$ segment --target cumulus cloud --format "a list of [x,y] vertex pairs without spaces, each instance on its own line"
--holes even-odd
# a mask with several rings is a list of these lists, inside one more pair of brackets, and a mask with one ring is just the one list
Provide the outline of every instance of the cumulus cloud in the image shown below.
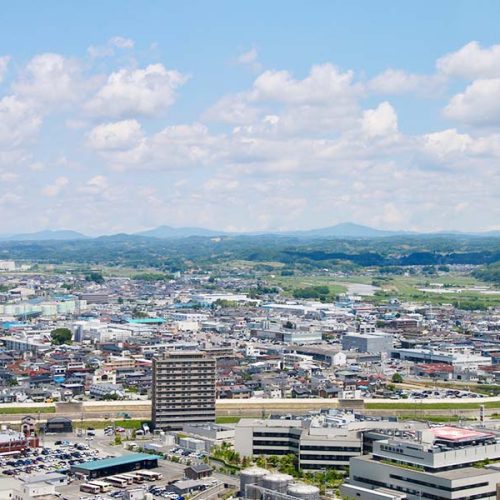
[[124,50],[129,49],[133,49],[135,44],[134,40],[125,37],[119,36],[114,36],[108,40],[106,44],[102,45],[92,45],[88,47],[87,51],[89,55],[92,59],[106,57],[111,57],[116,53],[116,49],[120,49]]
[[[94,142],[102,146],[99,151],[110,163],[116,169],[154,169],[167,171],[184,167],[201,166],[223,155],[221,138],[210,134],[206,126],[199,123],[188,125],[178,125],[166,127],[159,132],[139,141],[124,141],[123,137],[128,134],[128,130],[136,130],[132,135],[138,136],[136,125],[125,125],[121,122],[117,128],[127,129],[127,132],[120,132],[121,137],[115,141],[119,142],[120,147],[110,147],[102,137],[109,132],[109,127],[103,129],[95,135],[99,137]],[[111,124],[112,128],[116,130],[115,124]],[[114,137],[110,142],[115,142]],[[128,142],[128,147],[124,146]]]
[[484,126],[491,126],[500,125],[500,78],[493,78],[491,79],[479,79],[471,83],[464,92],[454,95],[444,110],[444,114],[448,118],[473,125]]
[[28,140],[32,138],[40,128],[42,121],[41,117],[35,111],[31,105],[19,99],[15,96],[5,96],[0,101],[0,147],[10,149],[18,147]]
[[458,160],[462,162],[469,162],[476,159],[500,159],[500,134],[492,134],[475,137],[466,133],[461,133],[456,129],[447,129],[436,133],[425,134],[422,138],[423,147],[424,151],[440,161],[446,161],[452,163]]
[[367,82],[366,87],[367,91],[380,94],[391,95],[396,95],[406,93],[415,93],[425,95],[430,95],[436,92],[441,92],[444,85],[445,81],[440,75],[421,75],[409,73],[405,71],[397,69],[387,69]]
[[354,124],[359,117],[359,105],[358,100],[362,88],[353,82],[353,72],[349,71],[343,72],[331,64],[314,65],[304,79],[295,79],[290,72],[283,70],[267,70],[257,77],[249,90],[230,96],[226,96],[216,103],[208,112],[205,118],[241,125],[249,124],[271,112],[279,117],[279,130],[284,134],[294,134],[302,132],[337,131]]
[[397,116],[395,111],[389,102],[382,102],[377,108],[364,111],[362,122],[362,131],[369,137],[387,137],[394,138],[398,133],[398,125]]
[[47,103],[61,105],[61,103],[76,101],[81,98],[81,93],[84,89],[85,84],[82,77],[80,64],[75,60],[67,59],[59,54],[51,53],[44,53],[36,56],[30,60],[21,76],[13,85],[13,90],[17,95],[38,105]]
[[142,133],[141,126],[137,120],[123,120],[118,122],[101,124],[92,129],[88,135],[87,142],[90,148],[97,150],[110,150],[129,149],[137,145],[142,137]]
[[110,39],[110,44],[118,48],[125,49],[129,49],[133,48],[135,44],[133,40],[132,39],[120,36],[115,36]]
[[246,93],[236,94],[237,95],[224,96],[208,109],[202,116],[204,120],[211,121],[222,122],[232,124],[249,124],[255,122],[261,113],[261,111],[255,106],[249,103]]
[[238,56],[236,60],[237,64],[248,67],[254,71],[260,71],[262,68],[262,64],[259,62],[257,49],[254,47],[249,50],[242,53]]
[[437,61],[436,65],[439,72],[448,76],[462,78],[472,80],[480,78],[493,78],[500,77],[500,45],[493,45],[483,49],[478,42],[472,41],[457,51],[444,56]]
[[60,194],[63,188],[68,185],[69,181],[68,177],[60,176],[55,179],[53,183],[45,186],[41,191],[44,196],[49,197],[54,197]]
[[10,60],[10,56],[4,55],[6,56],[0,56],[0,83],[3,81],[7,71]]
[[[124,62],[119,51],[133,49],[133,41],[117,36],[103,46],[115,60],[101,61],[89,56],[77,61],[57,54],[39,54],[13,74],[9,95],[0,97],[0,181],[10,183],[11,201],[0,192],[0,202],[9,219],[17,214],[33,213],[32,224],[51,224],[93,231],[123,230],[172,220],[179,224],[190,224],[195,212],[201,225],[237,230],[270,229],[327,225],[335,221],[354,220],[378,226],[434,229],[449,228],[458,217],[468,228],[477,225],[477,213],[484,214],[483,226],[493,226],[498,213],[497,193],[500,134],[494,133],[500,114],[500,77],[495,72],[496,47],[466,49],[483,62],[464,67],[463,49],[438,61],[435,75],[418,75],[390,68],[369,80],[330,63],[315,65],[303,76],[284,69],[262,71],[240,92],[224,95],[193,123],[180,122],[174,114],[164,121],[165,112],[174,104],[188,77],[159,63],[139,68]],[[413,135],[397,123],[408,124],[404,100],[391,98],[409,91],[425,106],[425,98],[448,90],[444,84],[458,78],[472,79],[449,100],[444,116],[461,124]],[[60,141],[55,161],[48,148],[29,148],[45,120],[62,126],[61,130],[74,140]],[[238,63],[250,67],[258,62],[258,52],[252,49],[240,55]],[[65,175],[49,174],[54,168]],[[65,104],[63,116],[56,112]],[[22,175],[28,181],[16,182]],[[379,102],[372,99],[383,94]]]
[[355,93],[353,85],[353,71],[342,72],[335,66],[329,63],[313,66],[308,76],[301,80],[294,79],[288,71],[265,71],[255,80],[250,96],[250,100],[263,101],[271,100],[281,102],[299,104],[323,104],[327,102],[352,99]]
[[109,75],[108,79],[86,105],[87,111],[93,115],[100,116],[120,117],[138,115],[151,116],[161,114],[174,103],[176,96],[176,90],[186,82],[188,77],[175,70],[167,70],[164,65],[159,63],[150,65],[143,69],[122,69]]

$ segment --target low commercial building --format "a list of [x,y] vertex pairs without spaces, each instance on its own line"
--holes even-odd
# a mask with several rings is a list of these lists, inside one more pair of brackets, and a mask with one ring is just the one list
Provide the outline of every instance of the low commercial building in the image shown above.
[[350,475],[348,481],[341,486],[341,493],[343,497],[365,500],[384,500],[406,498],[410,500],[420,500],[425,497],[434,500],[447,499],[497,499],[497,485],[500,481],[500,467],[494,464],[487,465],[489,461],[500,459],[500,443],[494,433],[449,426],[444,426],[415,432],[401,433],[400,437],[390,438],[373,442],[373,450],[372,454],[352,458],[350,462]]
[[0,432],[0,455],[4,454],[8,454],[16,452],[21,452],[29,448],[35,448],[39,446],[39,439],[35,436],[27,436],[23,433],[10,430]]
[[75,474],[85,475],[87,479],[91,479],[118,474],[141,469],[149,469],[158,467],[158,460],[162,458],[160,456],[141,453],[133,453],[116,457],[104,459],[95,460],[71,466],[71,472]]
[[347,333],[342,338],[342,350],[355,350],[361,353],[374,353],[389,352],[393,347],[393,338],[390,334],[374,332],[375,333]]
[[64,417],[54,417],[48,419],[44,427],[44,431],[46,434],[57,433],[70,433],[73,431],[73,427],[71,419]]
[[211,466],[207,464],[199,463],[201,464],[195,464],[188,467],[184,471],[186,478],[196,480],[205,478],[211,476],[213,470]]
[[391,358],[409,361],[416,363],[441,363],[448,364],[459,370],[476,370],[481,366],[490,365],[492,362],[492,358],[488,356],[484,356],[470,352],[453,352],[429,349],[394,349],[391,353]]

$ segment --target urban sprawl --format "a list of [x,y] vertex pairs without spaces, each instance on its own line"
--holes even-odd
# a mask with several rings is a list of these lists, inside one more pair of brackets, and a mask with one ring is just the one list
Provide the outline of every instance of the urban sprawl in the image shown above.
[[[377,271],[366,266],[356,280],[347,272],[317,269],[309,274],[291,273],[270,265],[251,266],[239,261],[210,272],[197,266],[168,274],[152,270],[125,270],[2,260],[0,268],[0,499],[99,498],[205,500],[220,498],[266,499],[453,500],[497,499],[500,491],[500,293],[493,283],[467,282],[477,265],[456,265],[437,267],[414,266],[398,269],[399,284],[407,278],[418,290],[415,296],[387,286]],[[463,289],[489,298],[486,308],[461,307]],[[431,300],[437,295],[451,300]]]

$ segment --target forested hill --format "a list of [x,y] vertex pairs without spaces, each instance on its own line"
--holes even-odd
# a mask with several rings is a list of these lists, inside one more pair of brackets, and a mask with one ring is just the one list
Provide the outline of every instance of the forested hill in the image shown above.
[[114,236],[66,241],[0,241],[0,258],[51,263],[72,262],[78,263],[156,267],[173,271],[196,265],[200,266],[239,260],[247,260],[259,262],[279,262],[289,265],[303,264],[312,267],[326,267],[338,265],[369,266],[395,266],[464,264],[485,265],[500,261],[500,237],[440,236],[403,236],[368,239],[310,239],[269,235],[261,236],[190,237],[171,240],[165,240],[142,236],[118,235]]

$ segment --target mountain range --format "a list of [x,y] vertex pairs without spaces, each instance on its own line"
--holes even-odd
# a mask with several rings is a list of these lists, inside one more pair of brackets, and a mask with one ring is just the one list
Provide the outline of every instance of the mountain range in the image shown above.
[[[495,231],[471,233],[456,231],[443,231],[436,233],[421,233],[406,231],[394,231],[377,229],[353,223],[341,223],[336,225],[317,229],[289,231],[267,231],[247,233],[226,232],[195,227],[174,227],[163,225],[149,230],[128,234],[102,236],[99,238],[120,237],[137,237],[163,239],[177,239],[191,237],[251,236],[264,235],[284,236],[300,238],[344,238],[348,239],[363,238],[377,238],[394,236],[445,235],[484,236],[496,237],[500,236],[500,231]],[[70,230],[45,230],[36,232],[0,235],[0,241],[52,241],[56,240],[63,241],[92,239],[92,237]]]

